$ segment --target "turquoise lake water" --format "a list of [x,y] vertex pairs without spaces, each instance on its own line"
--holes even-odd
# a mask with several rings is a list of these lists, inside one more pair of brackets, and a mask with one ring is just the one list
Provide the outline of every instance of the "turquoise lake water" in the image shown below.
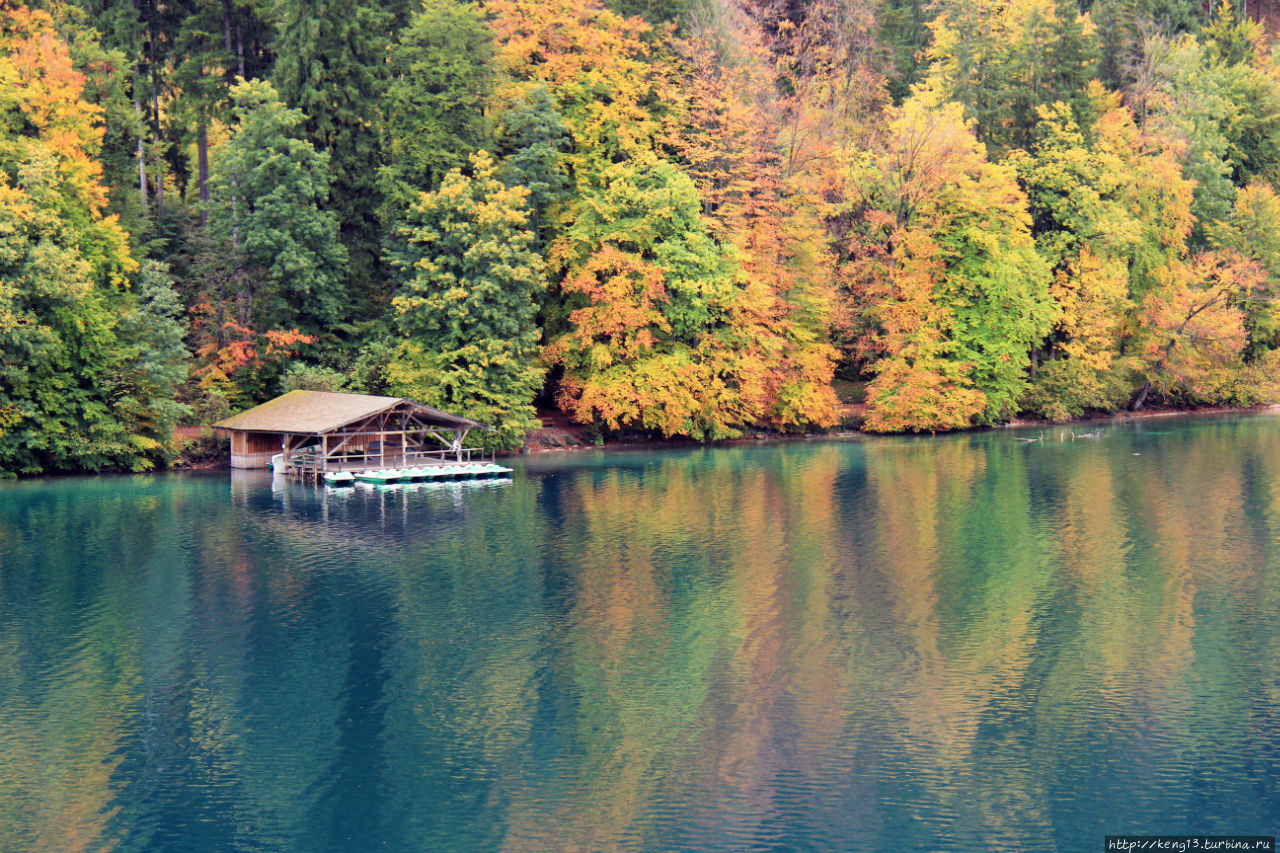
[[228,472],[68,479],[0,484],[0,851],[50,851],[1102,851],[1104,834],[1274,834],[1280,823],[1280,416],[1176,419],[939,437],[805,442],[519,458],[511,482],[331,490]]

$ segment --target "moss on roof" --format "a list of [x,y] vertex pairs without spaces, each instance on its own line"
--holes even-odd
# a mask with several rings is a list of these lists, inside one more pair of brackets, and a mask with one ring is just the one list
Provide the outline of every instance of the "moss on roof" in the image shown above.
[[435,426],[489,429],[484,424],[444,412],[404,398],[341,393],[295,390],[215,424],[218,428],[241,431],[310,434],[326,433],[384,411],[402,403],[412,404],[420,420]]

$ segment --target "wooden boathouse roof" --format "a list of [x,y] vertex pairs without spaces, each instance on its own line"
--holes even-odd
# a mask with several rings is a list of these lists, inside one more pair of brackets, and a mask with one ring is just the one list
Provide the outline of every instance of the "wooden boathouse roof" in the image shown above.
[[446,428],[478,429],[489,430],[487,425],[442,411],[405,398],[300,390],[295,390],[215,424],[216,428],[237,431],[315,435],[324,434],[404,404],[410,407],[415,417],[423,423]]

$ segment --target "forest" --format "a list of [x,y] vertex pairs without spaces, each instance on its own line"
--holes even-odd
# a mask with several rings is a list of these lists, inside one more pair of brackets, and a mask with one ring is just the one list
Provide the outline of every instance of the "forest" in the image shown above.
[[490,447],[518,448],[543,411],[559,409],[599,438],[622,434],[714,440],[758,430],[797,432],[842,426],[854,401],[862,430],[932,432],[998,424],[1021,414],[1057,421],[1153,404],[1253,406],[1280,397],[1280,49],[1272,46],[1264,4],[1175,0],[64,0],[0,4],[0,476],[64,470],[145,470],[173,460],[175,425],[208,424],[294,388],[404,396],[493,425]]

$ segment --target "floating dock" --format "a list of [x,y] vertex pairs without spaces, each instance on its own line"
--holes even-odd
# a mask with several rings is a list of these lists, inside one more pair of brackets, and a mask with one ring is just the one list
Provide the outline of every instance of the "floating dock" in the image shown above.
[[353,485],[357,483],[386,484],[407,482],[464,480],[511,476],[513,469],[490,462],[436,464],[418,467],[375,469],[352,472],[329,472],[323,475],[326,485],[337,487]]

